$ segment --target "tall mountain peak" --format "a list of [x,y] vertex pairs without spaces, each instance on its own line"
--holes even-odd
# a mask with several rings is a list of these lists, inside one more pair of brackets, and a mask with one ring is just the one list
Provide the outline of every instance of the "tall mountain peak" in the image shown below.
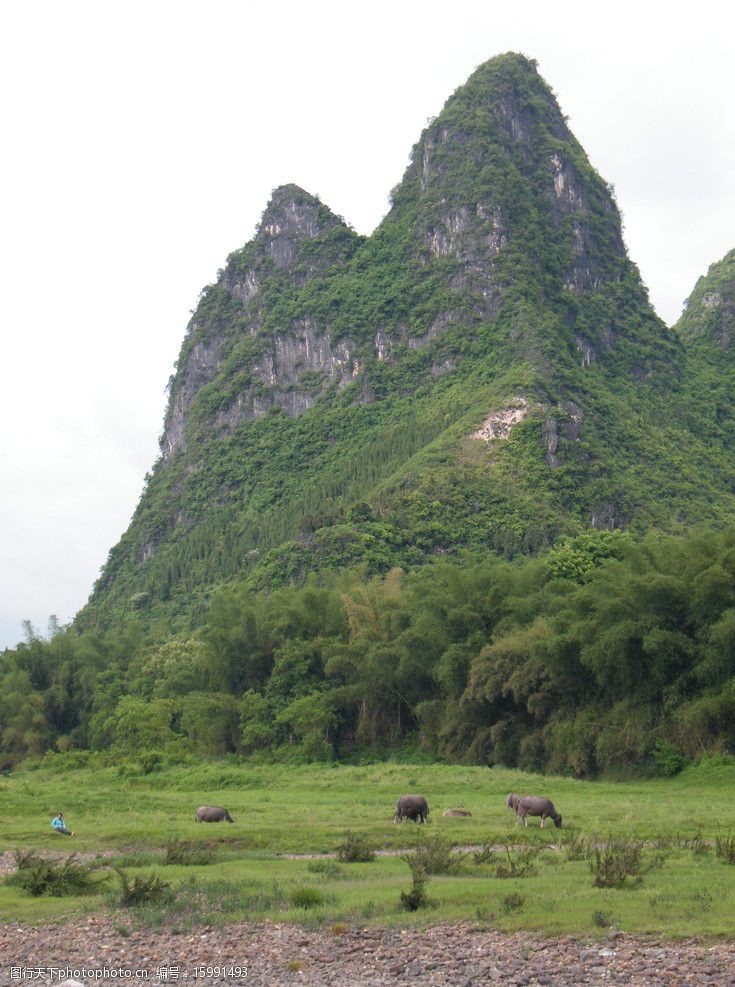
[[552,90],[537,72],[536,63],[520,54],[508,53],[486,61],[450,97],[437,117],[429,123],[413,150],[411,163],[393,195],[393,208],[387,222],[410,216],[427,262],[433,257],[453,257],[459,265],[457,277],[473,289],[478,307],[485,314],[496,312],[503,292],[521,282],[524,293],[532,284],[542,291],[588,292],[629,275],[639,280],[627,257],[622,237],[620,217],[611,192],[569,130]]

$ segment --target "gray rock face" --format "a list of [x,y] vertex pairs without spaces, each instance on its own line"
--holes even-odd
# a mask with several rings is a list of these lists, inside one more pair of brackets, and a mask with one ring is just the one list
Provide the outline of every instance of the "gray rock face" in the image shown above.
[[256,295],[260,287],[260,279],[257,273],[254,269],[249,269],[241,278],[234,278],[231,272],[225,272],[224,280],[225,286],[230,293],[236,298],[240,300],[243,306],[247,306]]
[[731,283],[720,290],[715,290],[704,294],[701,300],[702,322],[708,325],[709,334],[716,344],[726,352],[730,349],[735,322],[735,285]]
[[362,365],[353,342],[344,339],[333,344],[328,333],[320,332],[312,320],[306,319],[300,322],[294,333],[274,336],[267,350],[251,366],[252,375],[268,389],[266,396],[251,386],[245,388],[229,406],[217,415],[214,424],[221,432],[229,433],[241,422],[260,418],[272,407],[278,407],[294,418],[312,407],[322,390],[333,383],[342,388],[360,375]]
[[290,269],[303,242],[321,234],[333,226],[345,224],[314,197],[295,185],[286,185],[275,190],[263,216],[255,241],[277,268],[284,270]]
[[544,424],[544,436],[546,447],[546,463],[553,468],[558,467],[562,462],[561,456],[557,455],[560,438],[575,442],[579,440],[582,426],[583,414],[581,409],[572,401],[559,402],[557,410],[558,418],[548,414]]
[[[246,385],[228,407],[218,413],[214,424],[228,432],[241,421],[262,417],[273,404],[295,416],[308,409],[314,403],[313,384],[300,390],[298,381],[303,373],[317,371],[323,373],[327,384],[337,380],[341,387],[354,377],[353,345],[348,342],[330,346],[328,334],[319,332],[307,320],[293,332],[278,334],[272,339],[270,347],[250,368],[250,376],[273,393],[263,397],[263,387]],[[275,189],[253,242],[253,264],[242,271],[232,264],[221,274],[220,284],[243,308],[243,336],[257,337],[262,329],[258,305],[263,276],[258,267],[271,265],[288,276],[302,244],[332,227],[345,224],[317,199],[294,184]],[[186,446],[185,428],[190,407],[200,390],[216,378],[224,360],[225,338],[216,332],[205,340],[198,339],[187,353],[183,373],[179,373],[170,397],[161,440],[161,448],[164,461]],[[189,328],[189,335],[197,336],[200,327],[194,321]]]
[[[278,407],[294,418],[312,407],[322,392],[331,385],[341,389],[361,377],[365,364],[365,356],[354,340],[344,339],[333,341],[328,331],[320,329],[310,318],[300,320],[289,333],[277,333],[269,339],[264,350],[249,366],[250,383],[244,386],[228,406],[218,411],[212,424],[222,434],[229,434],[240,422],[255,420],[265,415],[271,407]],[[217,338],[207,343],[197,342],[188,354],[181,383],[172,393],[161,443],[164,461],[186,446],[185,429],[189,409],[200,389],[215,378],[220,369],[222,340]],[[390,335],[380,328],[375,334],[372,350],[377,361],[390,361],[395,345],[406,344],[413,350],[428,346],[448,325],[452,316],[445,314],[436,319],[422,336],[412,337],[404,333]],[[454,370],[455,360],[448,358],[433,365],[430,372],[435,379]],[[373,399],[369,386],[364,380],[358,403],[370,403]],[[255,324],[249,331],[255,337],[259,330]]]
[[544,424],[544,438],[546,446],[546,462],[552,468],[560,465],[560,460],[556,455],[558,444],[558,429],[556,420],[552,417],[548,417]]
[[[449,279],[453,289],[470,288],[476,299],[476,312],[478,316],[489,317],[496,313],[500,300],[500,293],[495,282],[493,260],[510,239],[508,227],[497,205],[483,200],[468,204],[462,201],[452,202],[450,196],[442,196],[443,207],[438,216],[428,221],[423,234],[423,246],[427,263],[432,258],[452,258],[457,262],[456,273]],[[468,141],[466,135],[447,126],[432,126],[424,134],[420,147],[419,180],[423,191],[439,187],[444,190],[450,159],[446,156],[448,148],[460,147]]]
[[[219,368],[219,357],[221,341],[218,337],[208,342],[198,341],[188,353],[182,384],[171,395],[161,442],[161,448],[164,460],[168,459],[179,449],[185,446],[185,436],[184,431],[188,409],[199,390],[214,378]],[[196,333],[196,324],[189,330]]]
[[590,522],[592,527],[599,530],[603,529],[612,530],[622,526],[622,523],[618,517],[616,510],[613,504],[609,503],[603,503],[590,511]]

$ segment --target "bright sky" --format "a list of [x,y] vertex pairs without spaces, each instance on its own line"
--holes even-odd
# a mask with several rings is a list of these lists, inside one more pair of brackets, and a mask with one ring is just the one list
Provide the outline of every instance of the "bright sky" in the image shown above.
[[735,18],[731,2],[532,2],[528,0],[373,0],[368,4],[319,0],[108,0],[33,0],[0,5],[0,79],[3,152],[0,158],[0,262],[2,302],[2,382],[0,396],[0,648],[21,638],[20,620],[28,617],[43,632],[50,613],[67,622],[84,603],[111,547],[126,528],[158,449],[168,381],[198,292],[215,278],[228,253],[248,240],[273,188],[288,181],[304,186],[366,234],[377,225],[422,128],[479,63],[509,49],[535,57],[596,169],[616,187],[629,245],[661,317],[673,323],[697,277],[735,244],[735,122],[731,48]]

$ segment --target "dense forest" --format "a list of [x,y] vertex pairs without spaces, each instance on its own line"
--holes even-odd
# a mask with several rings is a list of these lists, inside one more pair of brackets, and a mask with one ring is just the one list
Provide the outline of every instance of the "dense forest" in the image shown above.
[[508,562],[499,558],[439,560],[410,574],[396,568],[379,578],[352,571],[263,594],[241,583],[217,594],[196,634],[173,637],[162,625],[144,634],[136,621],[103,635],[53,626],[46,641],[28,630],[28,641],[1,656],[0,720],[5,764],[49,750],[46,757],[84,759],[86,750],[103,751],[149,770],[165,760],[187,756],[261,752],[261,756],[326,760],[378,755],[405,750],[468,763],[501,764],[589,777],[599,773],[673,772],[699,754],[735,750],[735,529],[724,533],[694,532],[682,537],[650,535],[638,543],[624,533],[594,532],[563,540],[544,557]]

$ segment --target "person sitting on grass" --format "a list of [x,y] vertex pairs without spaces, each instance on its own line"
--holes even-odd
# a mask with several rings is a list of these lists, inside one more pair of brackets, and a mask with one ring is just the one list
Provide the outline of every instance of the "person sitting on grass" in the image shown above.
[[63,815],[60,811],[55,818],[50,822],[56,833],[71,836],[75,836],[75,833],[67,829],[63,817]]

